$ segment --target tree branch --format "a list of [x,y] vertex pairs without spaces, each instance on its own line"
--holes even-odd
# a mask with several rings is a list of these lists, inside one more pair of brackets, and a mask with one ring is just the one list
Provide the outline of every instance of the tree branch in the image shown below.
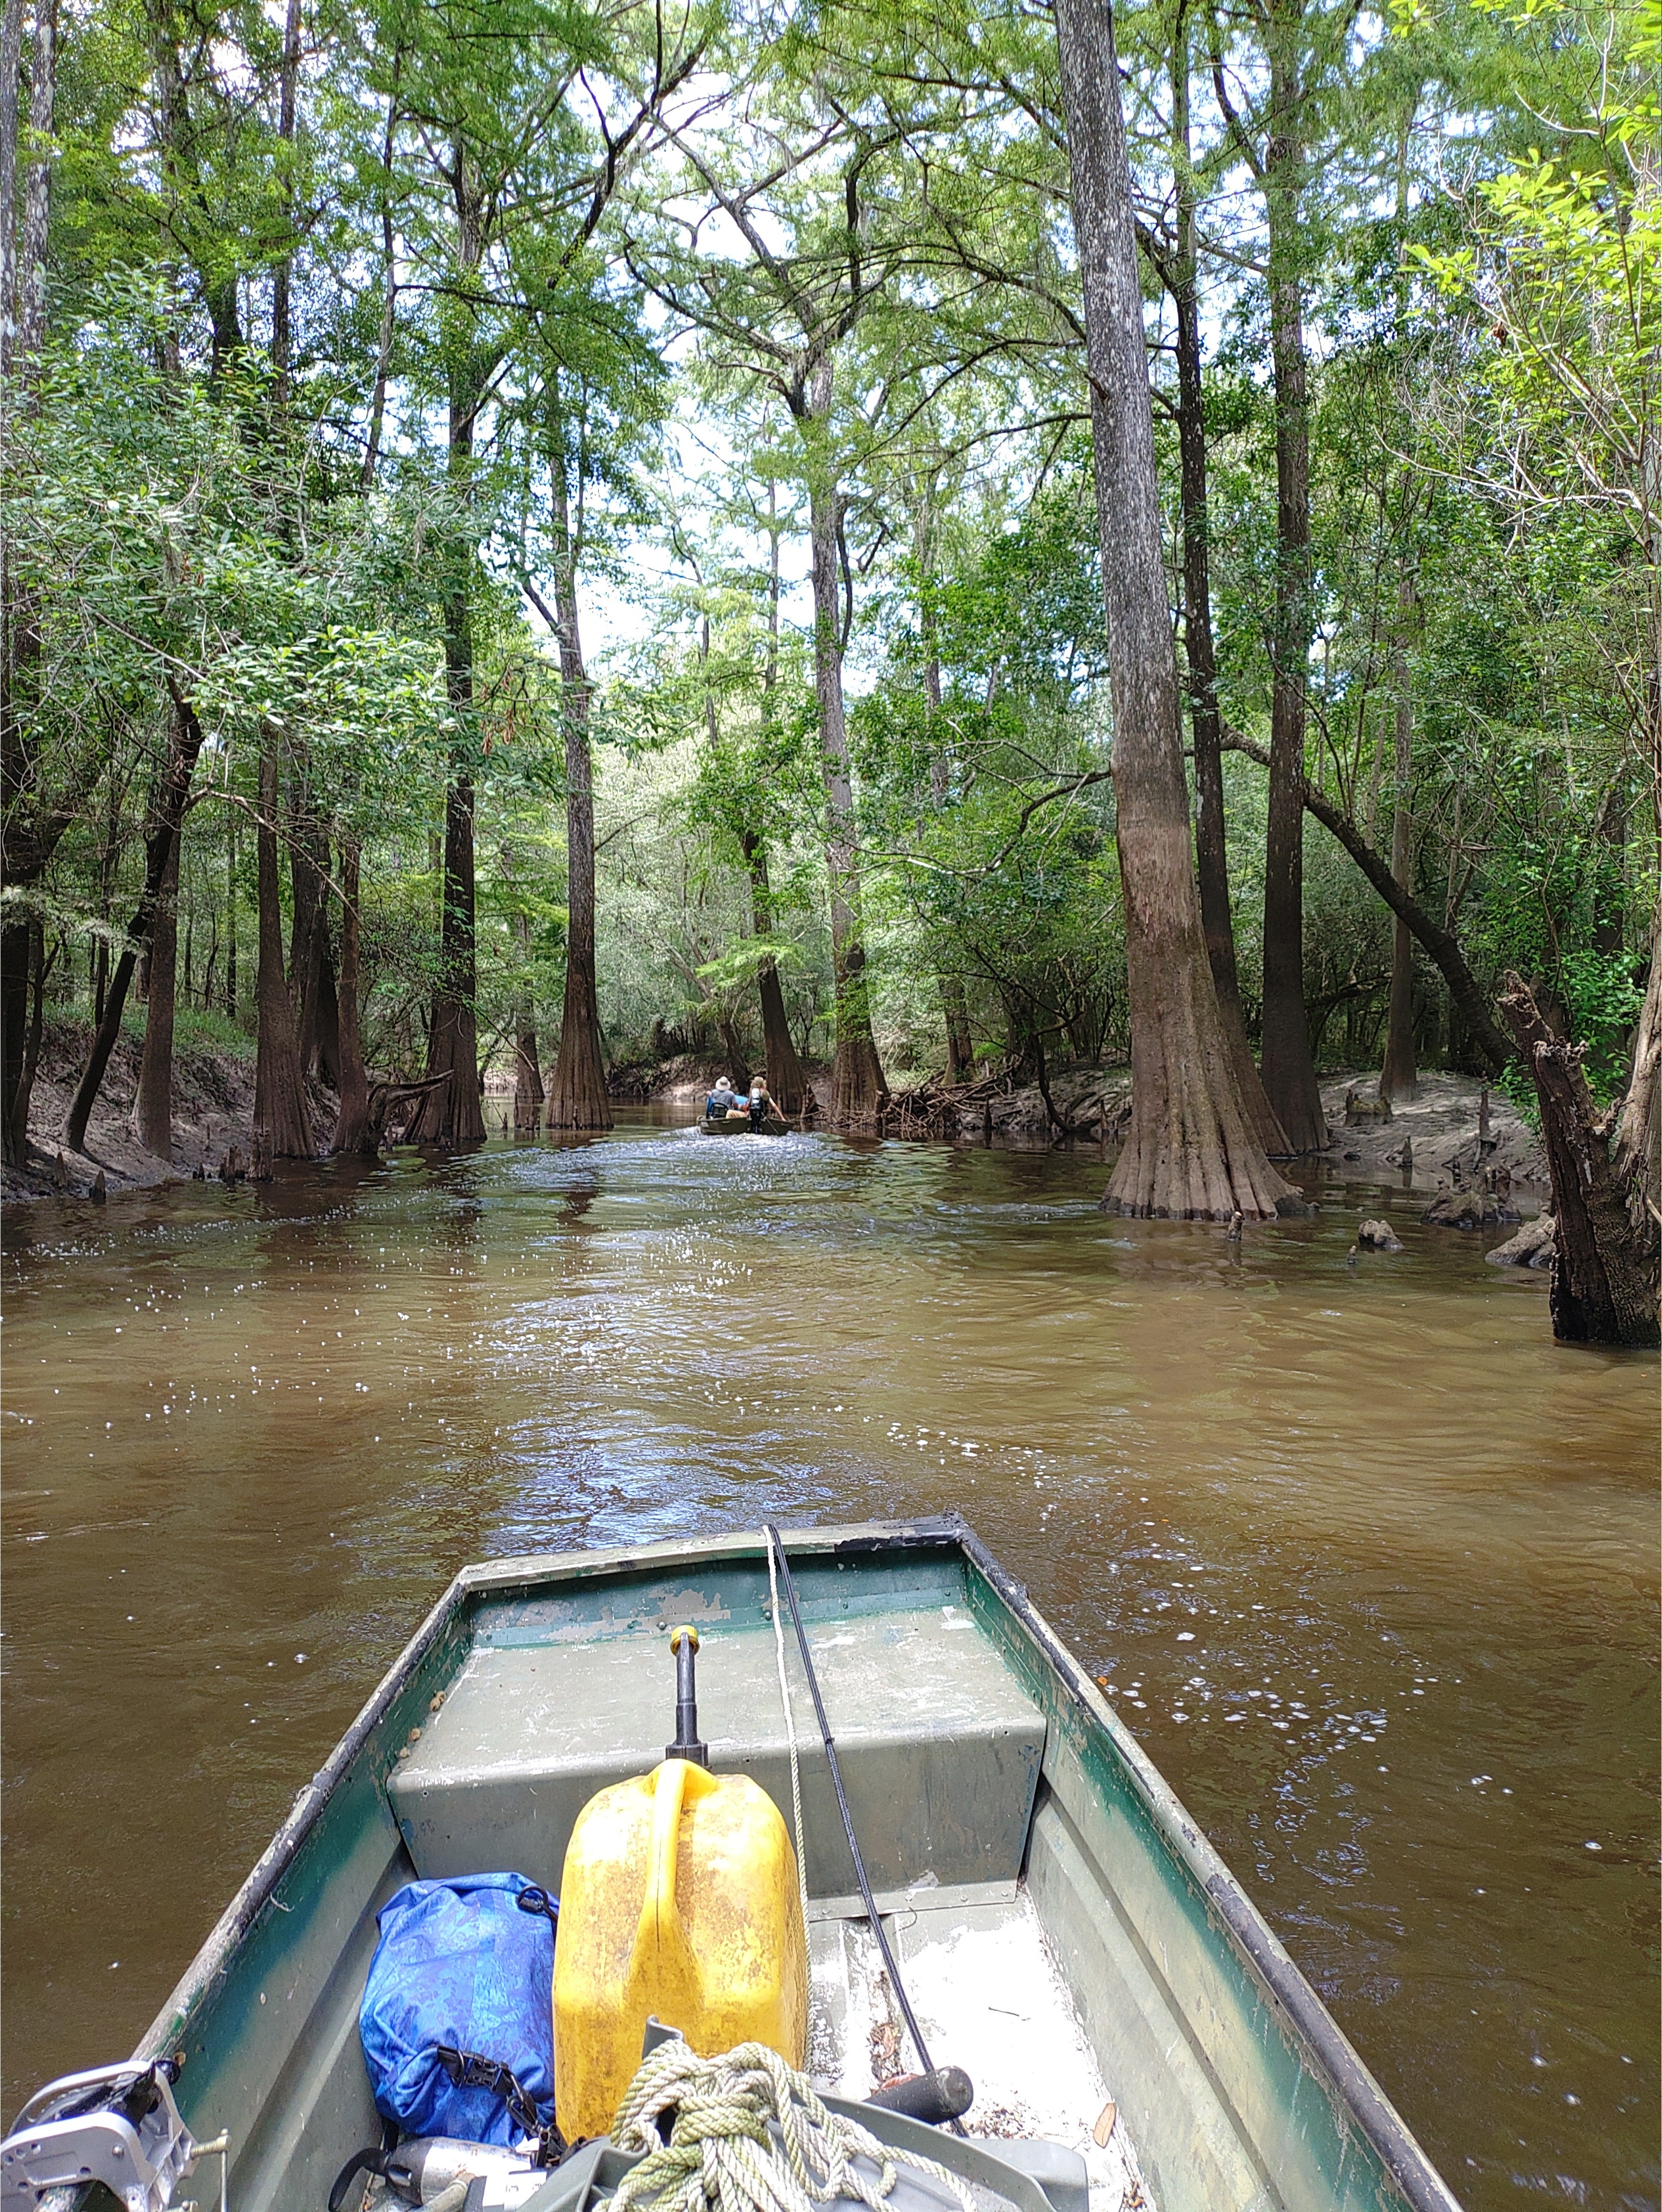
[[[1472,1036],[1498,1072],[1514,1056],[1490,1012],[1488,999],[1473,975],[1454,937],[1432,920],[1409,892],[1397,883],[1388,861],[1369,845],[1353,819],[1302,777],[1300,781],[1302,805],[1336,838],[1385,903],[1403,921],[1441,973]],[[1221,739],[1223,750],[1239,751],[1267,769],[1271,764],[1269,750],[1226,725]]]

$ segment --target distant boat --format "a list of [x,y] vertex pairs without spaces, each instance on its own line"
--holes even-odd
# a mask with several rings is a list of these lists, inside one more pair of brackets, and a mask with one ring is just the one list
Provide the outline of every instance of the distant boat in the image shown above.
[[790,1133],[790,1125],[776,1115],[766,1117],[759,1127],[752,1127],[747,1115],[714,1116],[707,1115],[697,1125],[703,1135],[719,1137],[758,1135],[782,1136]]
[[[752,1534],[473,1565],[458,1575],[293,1809],[140,2045],[138,2062],[176,2063],[172,2089],[128,2075],[125,2106],[157,2148],[176,2098],[175,2171],[223,2130],[234,2212],[323,2212],[333,2179],[382,2132],[359,2048],[357,2017],[382,1905],[411,1880],[511,1869],[555,1892],[576,1816],[597,1790],[653,1769],[666,1753],[673,1626],[698,1628],[698,1714],[714,1773],[749,1775],[793,1822],[783,1671],[799,1747],[811,1973],[809,2069],[817,2087],[892,2143],[923,2147],[1007,2212],[1458,2212],[1448,2188],[1245,1892],[1077,1661],[965,1524],[953,1518],[791,1532],[771,1555],[785,1595],[775,1620],[766,1535]],[[960,2067],[973,2084],[965,2139],[861,2104],[910,2056],[898,2012],[908,1996],[941,2080]],[[870,1899],[905,1987],[896,1990],[864,1902],[794,1634],[799,1621],[831,1735]],[[47,2167],[40,2118],[0,2146],[7,2205],[27,2205]],[[506,2199],[476,2183],[466,2204],[591,2205],[574,2165]],[[74,2092],[57,2085],[63,2127],[78,2129]],[[207,2172],[190,2192],[208,2203],[217,2176]]]

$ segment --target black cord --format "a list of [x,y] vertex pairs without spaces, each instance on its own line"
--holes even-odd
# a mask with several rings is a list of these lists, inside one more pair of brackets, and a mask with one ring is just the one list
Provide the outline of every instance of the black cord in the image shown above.
[[367,2176],[386,2176],[387,2152],[367,2148],[355,2154],[336,2176],[327,2200],[328,2212],[343,2212],[352,2180],[361,2172]]
[[[923,2036],[910,2004],[870,1888],[845,1795],[836,1749],[811,1654],[784,1545],[776,1527],[765,1523],[764,1532],[772,1548],[792,1618],[801,1660],[816,1712],[842,1820],[866,1914],[877,1942],[907,2028],[926,2074],[934,2070]],[[961,2136],[965,2132],[955,2117],[950,2125]]]

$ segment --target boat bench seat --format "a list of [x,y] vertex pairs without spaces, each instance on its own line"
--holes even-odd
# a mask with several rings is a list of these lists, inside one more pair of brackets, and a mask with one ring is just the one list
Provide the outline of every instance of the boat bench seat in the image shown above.
[[[809,1638],[868,1877],[885,1911],[926,1892],[932,1905],[1013,1894],[1022,1865],[1045,1742],[1044,1717],[967,1610],[928,1603],[906,1611],[844,1615],[809,1627]],[[674,1672],[666,1636],[601,1626],[581,1640],[512,1634],[477,1645],[440,1710],[395,1768],[388,1784],[393,1808],[419,1875],[426,1878],[512,1869],[557,1892],[572,1826],[594,1792],[652,1768],[674,1732]],[[699,1722],[715,1772],[749,1774],[792,1820],[788,1749],[772,1626],[734,1624],[705,1630],[698,1659]],[[856,1881],[800,1660],[791,1647],[788,1670],[800,1758],[807,1880],[815,1917],[860,1913]]]

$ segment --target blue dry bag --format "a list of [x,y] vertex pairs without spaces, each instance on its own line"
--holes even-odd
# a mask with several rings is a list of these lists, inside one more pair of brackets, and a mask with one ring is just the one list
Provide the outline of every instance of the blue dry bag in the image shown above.
[[500,1873],[411,1883],[396,1893],[377,1916],[380,1936],[360,2009],[360,2038],[377,2108],[411,2136],[439,2136],[506,2146],[553,2124],[553,2073],[551,1996],[557,1902],[517,1873]]

